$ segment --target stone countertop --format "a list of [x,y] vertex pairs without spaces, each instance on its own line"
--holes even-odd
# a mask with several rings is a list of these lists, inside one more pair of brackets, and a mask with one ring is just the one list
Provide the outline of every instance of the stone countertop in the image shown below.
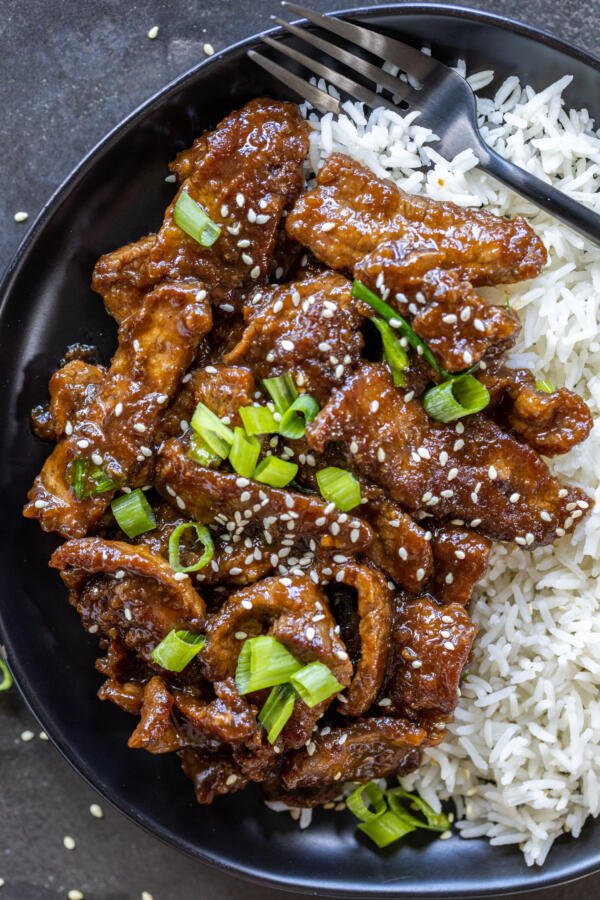
[[[196,0],[121,2],[117,0],[60,0],[0,0],[0,96],[2,112],[0,143],[4,187],[0,199],[0,269],[5,267],[42,205],[77,163],[102,136],[147,97],[203,58],[205,43],[219,49],[265,27],[280,5],[274,0],[225,0],[201,3]],[[158,900],[232,900],[243,895],[246,900],[280,900],[291,895],[249,885],[197,863],[157,841],[111,808],[69,767],[49,742],[39,737],[40,730],[15,690],[0,696],[0,885],[0,900],[63,900],[70,890],[80,890],[88,900],[150,900],[143,892]],[[540,26],[599,55],[600,49],[596,0],[567,4],[554,0],[470,0],[470,5]],[[585,900],[600,893],[600,875],[535,894],[544,900]],[[351,0],[311,0],[312,7],[325,10],[351,6]],[[29,219],[19,225],[12,217],[19,209],[29,213]],[[103,818],[92,816],[89,805],[102,805]],[[74,838],[74,850],[65,849],[64,837]],[[155,25],[160,28],[155,41],[146,34]]]

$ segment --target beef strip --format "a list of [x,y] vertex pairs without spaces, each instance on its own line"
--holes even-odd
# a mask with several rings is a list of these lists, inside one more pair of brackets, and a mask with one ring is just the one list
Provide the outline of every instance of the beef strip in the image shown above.
[[[372,526],[374,537],[366,552],[371,560],[402,587],[411,592],[418,592],[430,577],[434,565],[430,543],[431,533],[422,528],[405,512],[396,504],[386,499],[384,494],[379,489],[371,490],[366,494],[370,501],[360,509],[360,515]],[[376,499],[370,499],[373,493]]]
[[241,697],[232,677],[214,684],[215,699],[208,703],[199,700],[191,694],[180,691],[174,692],[174,705],[176,710],[198,730],[219,741],[236,744],[251,738],[257,728],[255,711],[245,697]]
[[70,433],[64,437],[46,460],[29,493],[24,515],[29,518],[37,518],[45,531],[57,531],[67,537],[82,537],[102,516],[114,492],[108,492],[78,501],[69,483],[67,469],[72,461],[83,456],[93,460],[97,455],[105,471],[116,480],[134,485],[141,472],[147,471],[147,458],[151,457],[155,430],[164,405],[172,395],[193,358],[198,341],[211,328],[212,318],[207,301],[199,298],[194,283],[173,283],[160,286],[146,296],[140,311],[123,321],[119,330],[119,345],[106,376],[88,405],[79,410]]
[[113,678],[109,678],[103,684],[98,691],[97,695],[100,700],[109,700],[128,713],[139,715],[142,708],[144,693],[144,685],[138,682],[123,682]]
[[537,275],[546,260],[546,252],[541,241],[521,216],[508,220],[480,209],[461,208],[452,203],[435,201],[423,196],[409,195],[346,156],[334,153],[318,172],[316,188],[303,194],[298,200],[286,221],[286,231],[332,268],[350,273],[369,254],[377,251],[384,242],[404,242],[404,248],[395,267],[395,283],[387,285],[394,291],[403,291],[410,287],[420,287],[425,273],[434,268],[459,269],[462,277],[474,284],[493,284],[517,281]]
[[536,389],[536,379],[532,373],[524,369],[511,369],[502,365],[498,365],[482,373],[480,379],[490,392],[491,402],[490,413],[499,421],[521,437],[536,451],[547,456],[552,456],[565,453],[587,438],[593,424],[591,413],[583,399],[572,391],[562,388],[549,393]]
[[102,367],[78,359],[74,359],[66,363],[54,372],[50,379],[49,386],[50,401],[47,408],[49,419],[43,423],[43,434],[39,429],[38,420],[34,418],[33,424],[36,435],[46,439],[59,440],[76,417],[79,411],[90,404],[99,387],[103,382],[106,370]]
[[438,601],[449,603],[455,602],[464,605],[468,604],[475,584],[484,577],[487,570],[487,562],[492,543],[489,539],[472,531],[453,526],[446,526],[435,531],[431,544],[434,562],[434,570],[433,577],[428,588]]
[[128,740],[128,746],[132,749],[143,749],[154,754],[168,753],[178,750],[186,744],[185,738],[179,732],[174,722],[172,713],[174,700],[163,679],[159,676],[154,676],[146,685],[144,689],[140,721]]
[[439,606],[429,594],[414,598],[398,598],[394,616],[387,682],[383,690],[392,703],[389,709],[390,714],[403,716],[420,724],[429,721],[434,728],[442,725],[456,707],[461,673],[468,658],[477,628],[461,605],[454,603]]
[[224,749],[213,752],[189,748],[185,748],[179,753],[184,773],[193,783],[197,802],[202,805],[212,803],[217,796],[236,792],[244,789],[248,783],[248,779],[243,776],[228,750]]
[[250,366],[257,377],[262,378],[287,372],[291,374],[296,385],[310,394],[321,404],[327,401],[332,388],[342,383],[345,373],[357,364],[362,347],[360,304],[352,298],[350,282],[342,276],[330,272],[306,280],[269,288],[259,308],[250,307],[249,323],[240,341],[225,357],[225,362]]
[[107,311],[119,323],[140,309],[146,292],[154,285],[155,279],[150,275],[148,267],[151,253],[156,241],[156,235],[151,234],[104,255],[97,262],[93,272],[92,289],[102,296]]
[[286,791],[301,791],[338,782],[355,781],[363,782],[393,774],[405,774],[416,767],[418,756],[414,751],[423,746],[426,740],[426,731],[404,719],[380,718],[359,719],[342,727],[331,729],[327,735],[319,733],[313,738],[315,749],[311,756],[305,749],[286,755],[281,773],[281,784]]
[[264,529],[265,540],[269,545],[278,536],[318,541],[322,548],[358,551],[372,541],[372,533],[368,524],[331,509],[320,497],[287,490],[277,489],[222,471],[203,467],[186,457],[182,444],[175,440],[168,440],[159,454],[156,471],[156,487],[167,498],[173,498],[198,522],[211,523],[216,516],[220,525],[234,521],[235,534],[253,521]]
[[64,581],[71,592],[71,601],[76,607],[87,630],[91,628],[109,638],[118,637],[126,647],[136,651],[146,662],[151,662],[151,653],[155,646],[171,629],[186,629],[196,632],[202,631],[205,617],[204,603],[192,586],[189,577],[180,580],[163,558],[154,554],[147,548],[118,541],[107,541],[100,538],[83,538],[66,542],[54,552],[49,565],[60,570]]
[[383,487],[390,497],[409,510],[424,512],[438,520],[466,521],[472,529],[498,540],[515,540],[523,546],[537,546],[551,542],[555,536],[573,527],[572,503],[587,505],[586,495],[577,488],[563,488],[534,451],[503,431],[493,422],[481,415],[469,417],[452,426],[430,420],[417,400],[406,401],[403,392],[396,389],[387,370],[381,365],[366,365],[348,378],[342,389],[334,391],[331,401],[307,428],[308,442],[320,452],[329,441],[343,442],[349,462],[364,476]]

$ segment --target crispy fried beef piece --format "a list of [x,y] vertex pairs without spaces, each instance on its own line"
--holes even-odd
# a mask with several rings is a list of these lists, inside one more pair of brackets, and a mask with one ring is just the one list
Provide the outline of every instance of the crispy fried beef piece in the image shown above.
[[387,682],[384,688],[385,696],[392,699],[389,713],[403,716],[420,724],[424,722],[442,723],[451,715],[457,704],[461,673],[468,658],[477,628],[461,605],[454,603],[439,606],[428,594],[414,599],[398,597],[393,622],[390,660]]
[[94,269],[92,280],[92,289],[102,296],[107,311],[119,323],[132,314],[137,312],[141,306],[145,293],[154,285],[155,280],[148,271],[151,252],[155,245],[156,235],[151,234],[100,257]]
[[179,732],[174,723],[172,713],[174,699],[161,676],[154,676],[146,685],[144,690],[140,721],[128,740],[128,746],[133,749],[143,749],[154,754],[159,754],[171,752],[178,750],[185,745],[185,740]]
[[[159,454],[156,471],[156,484],[159,491],[167,498],[176,496],[180,498],[186,510],[195,521],[209,523],[219,515],[240,524],[254,522],[260,524],[271,537],[279,535],[301,539],[315,539],[322,548],[358,551],[370,543],[373,534],[367,524],[351,517],[341,517],[337,511],[327,511],[328,506],[321,498],[307,494],[274,488],[222,471],[203,467],[187,458],[181,443],[175,440],[168,440]],[[266,518],[269,525],[263,525]]]
[[200,632],[204,624],[205,610],[203,601],[191,584],[189,578],[178,580],[174,571],[163,558],[152,553],[148,548],[117,541],[108,541],[98,538],[84,538],[66,542],[54,552],[50,560],[50,566],[60,570],[63,580],[71,592],[71,602],[76,606],[86,629],[95,626],[99,633],[109,638],[119,638],[126,647],[136,651],[145,661],[150,662],[152,650],[172,629],[185,629]]
[[252,737],[257,727],[255,712],[247,700],[240,695],[233,678],[228,678],[221,682],[217,682],[213,685],[216,698],[209,703],[203,702],[190,694],[180,691],[174,692],[174,705],[177,711],[197,729],[211,738],[227,743],[239,743]]
[[523,439],[536,451],[547,456],[564,454],[587,438],[594,423],[589,408],[580,396],[565,388],[548,393],[535,387],[535,377],[526,369],[511,369],[501,365],[481,374],[480,379],[489,390],[491,398],[491,414]]
[[144,685],[137,682],[122,682],[110,677],[103,684],[98,691],[97,695],[100,700],[109,700],[125,711],[131,714],[140,714],[142,708],[144,693]]
[[433,564],[433,559],[430,543],[431,535],[412,520],[410,516],[397,505],[386,499],[384,494],[376,489],[376,499],[370,501],[360,509],[361,517],[371,525],[374,533],[373,541],[366,551],[367,556],[402,587],[411,592],[418,592],[431,575]]
[[280,776],[281,784],[286,791],[305,791],[312,788],[350,781],[362,782],[392,774],[406,774],[418,765],[418,756],[415,752],[426,743],[426,731],[402,718],[395,719],[387,717],[360,719],[339,728],[334,728],[326,735],[318,733],[313,739],[315,750],[311,756],[305,749],[286,755]]
[[[436,422],[429,418],[418,401],[405,402],[403,393],[394,387],[388,371],[381,365],[365,365],[348,379],[342,389],[335,390],[331,400],[307,429],[309,443],[320,452],[329,441],[342,442],[347,449],[352,441],[357,452],[347,451],[348,461],[364,476],[383,487],[390,497],[409,510],[425,512],[442,521],[459,517],[473,529],[497,540],[514,540],[526,547],[551,543],[557,533],[574,526],[568,505],[578,502],[587,505],[586,495],[578,488],[562,488],[536,453],[481,415],[470,417],[454,426]],[[378,405],[374,413],[372,403],[376,400]]]
[[82,537],[102,516],[112,496],[111,491],[78,501],[69,483],[67,469],[74,459],[98,454],[108,474],[116,480],[134,485],[152,453],[154,434],[164,405],[174,393],[182,376],[192,361],[198,341],[211,327],[212,317],[206,300],[197,300],[194,284],[173,283],[160,286],[147,295],[140,311],[124,321],[119,330],[119,346],[106,376],[89,404],[79,410],[70,434],[60,441],[45,463],[28,495],[29,501],[24,511],[25,517],[38,519],[44,531],[57,531],[67,537]]
[[348,688],[341,697],[338,711],[345,716],[360,716],[365,714],[376,699],[385,673],[388,655],[392,615],[392,594],[384,574],[373,567],[350,562],[334,567],[331,578],[336,582],[347,585],[355,590],[357,595],[358,632],[360,641],[360,658],[355,667],[352,680]]
[[225,356],[225,362],[249,366],[259,379],[290,371],[296,384],[313,396],[321,404],[326,401],[333,387],[341,384],[346,372],[358,363],[362,346],[360,303],[352,298],[350,281],[340,275],[325,273],[306,280],[269,288],[259,308],[249,307],[249,322],[240,342]]
[[351,273],[368,254],[376,253],[372,262],[365,261],[360,273],[376,284],[382,263],[377,254],[383,242],[403,242],[394,265],[394,285],[385,277],[385,284],[394,292],[421,286],[423,275],[433,268],[458,269],[462,278],[475,285],[514,282],[537,275],[546,260],[546,251],[541,241],[521,216],[508,220],[479,209],[466,209],[449,202],[435,201],[423,196],[409,195],[344,155],[334,153],[318,172],[316,188],[303,194],[286,220],[286,231],[332,268]]
[[[36,435],[44,439],[59,440],[63,435],[68,423],[72,423],[81,409],[89,405],[103,380],[106,371],[103,367],[78,359],[74,359],[66,363],[54,372],[50,379],[49,386],[50,401],[47,410],[48,419],[44,421],[42,434],[38,425],[39,418],[33,417],[33,425]],[[40,410],[39,406],[34,413]]]
[[202,805],[209,804],[218,796],[243,790],[248,785],[248,779],[242,775],[230,752],[225,749],[214,752],[189,748],[185,748],[179,753],[184,773],[193,783],[197,802]]
[[449,603],[455,602],[464,605],[468,604],[475,584],[484,577],[487,570],[487,562],[492,543],[489,539],[472,531],[453,526],[446,526],[435,531],[431,544],[434,562],[434,575],[429,588],[438,601]]

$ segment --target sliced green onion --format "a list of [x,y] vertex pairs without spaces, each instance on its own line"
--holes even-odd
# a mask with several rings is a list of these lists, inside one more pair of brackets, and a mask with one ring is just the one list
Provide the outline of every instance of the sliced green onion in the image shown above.
[[[169,538],[168,548],[169,552],[169,563],[175,572],[186,573],[198,571],[207,565],[213,557],[214,553],[214,544],[209,530],[207,527],[194,522],[187,522],[179,525],[173,530]],[[195,529],[197,540],[201,543],[203,552],[194,564],[187,566],[182,566],[180,559],[180,555],[181,549],[180,544],[181,536],[190,529]]]
[[276,411],[282,415],[292,404],[298,395],[291,374],[287,373],[276,377],[267,378],[263,380],[263,385],[271,397],[275,406]]
[[235,676],[235,681],[241,695],[285,683],[289,681],[291,676],[297,671],[302,668],[302,664],[279,642],[271,636],[266,635],[248,639],[244,643],[238,659]]
[[120,528],[130,539],[156,527],[156,520],[152,509],[141,489],[137,489],[112,500],[111,507],[114,516]]
[[553,393],[555,389],[549,381],[545,380],[537,380],[536,378],[535,385],[536,391],[540,391],[546,393]]
[[10,671],[5,661],[0,658],[0,674],[2,677],[0,681],[0,693],[8,690],[12,687],[13,683],[13,679]]
[[292,481],[296,475],[298,470],[298,465],[271,455],[264,458],[258,465],[255,470],[253,477],[255,480],[275,488],[284,487]]
[[348,471],[337,467],[326,467],[318,472],[316,477],[320,492],[324,499],[335,504],[338,509],[345,512],[351,510],[361,502],[361,496],[360,485],[357,479]]
[[222,461],[221,457],[212,451],[200,436],[194,433],[191,438],[187,457],[207,468],[218,467]]
[[237,474],[248,478],[252,477],[257,464],[261,449],[261,443],[256,437],[247,435],[244,429],[239,427],[235,427],[234,432],[234,438],[229,455],[229,461]]
[[211,451],[223,459],[227,457],[234,439],[234,431],[223,423],[219,417],[200,401],[197,406],[191,421],[192,428],[201,438]]
[[119,488],[119,483],[113,479],[101,468],[97,466],[93,466],[90,459],[86,457],[80,457],[73,460],[67,467],[67,479],[71,485],[78,500],[83,500]]
[[168,671],[181,672],[195,657],[203,648],[207,639],[202,635],[185,630],[172,630],[154,649],[152,653],[153,661]]
[[239,413],[246,431],[247,435],[266,434],[278,433],[279,426],[272,413],[267,407],[244,406],[239,409]]
[[423,356],[432,368],[439,373],[447,374],[445,370],[440,366],[430,348],[414,331],[406,320],[395,310],[359,281],[355,280],[353,284],[352,295],[368,304],[385,320],[400,332],[407,340],[410,345],[416,350],[418,354]]
[[[372,820],[386,810],[387,806],[384,794],[375,782],[369,782],[366,784],[359,785],[346,800],[346,805],[355,816],[363,822]],[[367,806],[363,798],[365,793],[370,806]]]
[[204,247],[211,247],[220,235],[222,229],[212,221],[202,206],[191,198],[186,191],[182,191],[177,200],[173,212],[173,219],[178,227]]
[[274,744],[293,713],[296,696],[294,689],[288,684],[281,684],[273,688],[259,714],[258,718],[266,730],[269,743]]
[[447,423],[481,411],[489,404],[490,400],[489,392],[484,385],[471,375],[466,374],[448,380],[427,390],[423,397],[423,406],[428,415],[434,420]]
[[[405,791],[401,788],[395,788],[387,791],[386,796],[391,810],[401,817],[409,821],[417,827],[432,831],[441,832],[450,829],[451,824],[447,816],[442,812],[436,813],[428,803],[419,796]],[[420,813],[425,818],[426,823],[411,816],[400,803],[400,800],[408,801],[408,805],[416,812]]]
[[298,439],[304,437],[307,424],[314,420],[319,411],[319,405],[309,394],[300,394],[288,408],[282,416],[281,422],[279,428],[279,433],[284,437],[291,439]]
[[390,810],[386,810],[375,817],[358,825],[358,829],[365,834],[380,848],[385,847],[417,829],[414,825],[402,819]]
[[339,683],[329,668],[319,661],[314,661],[300,669],[291,676],[290,681],[305,704],[311,708],[344,688]]
[[383,359],[389,365],[393,378],[394,385],[398,387],[406,387],[407,383],[405,373],[409,366],[409,358],[407,352],[401,345],[393,329],[384,319],[374,316],[371,320],[379,332],[382,340],[383,348]]

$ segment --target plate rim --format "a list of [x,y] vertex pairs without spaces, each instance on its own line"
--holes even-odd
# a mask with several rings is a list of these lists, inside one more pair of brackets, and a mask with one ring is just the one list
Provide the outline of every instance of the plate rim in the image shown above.
[[[4,609],[0,604],[0,641],[4,644],[16,685],[28,708],[49,735],[54,745],[73,770],[114,808],[154,837],[204,865],[246,881],[291,893],[308,892],[330,897],[378,898],[408,895],[389,892],[387,884],[367,887],[358,882],[350,888],[317,885],[311,880],[273,875],[267,871],[231,862],[197,845],[191,847],[184,843],[168,828],[149,821],[123,798],[116,796],[92,767],[84,762],[63,739],[59,721],[48,713],[38,701],[24,665],[11,652],[10,627],[6,626]],[[176,77],[139,104],[94,144],[43,204],[33,223],[11,258],[0,279],[0,331],[3,325],[5,306],[13,282],[26,262],[30,250],[46,226],[53,213],[78,185],[99,154],[113,143],[151,108],[174,94],[200,71],[220,60],[257,44],[262,35],[284,35],[282,27],[272,27],[257,32],[223,48]],[[413,15],[458,18],[469,24],[483,24],[523,36],[577,60],[595,70],[600,78],[600,58],[546,31],[503,15],[456,4],[418,3],[409,2],[345,8],[328,14],[335,17],[378,21],[383,16],[400,18]],[[543,867],[528,870],[528,877],[503,888],[481,885],[476,896],[506,896],[578,881],[600,870],[600,850],[586,864],[563,867],[563,871],[545,875]],[[443,891],[420,891],[418,896],[428,900],[443,898],[464,898],[476,895],[450,888]]]

